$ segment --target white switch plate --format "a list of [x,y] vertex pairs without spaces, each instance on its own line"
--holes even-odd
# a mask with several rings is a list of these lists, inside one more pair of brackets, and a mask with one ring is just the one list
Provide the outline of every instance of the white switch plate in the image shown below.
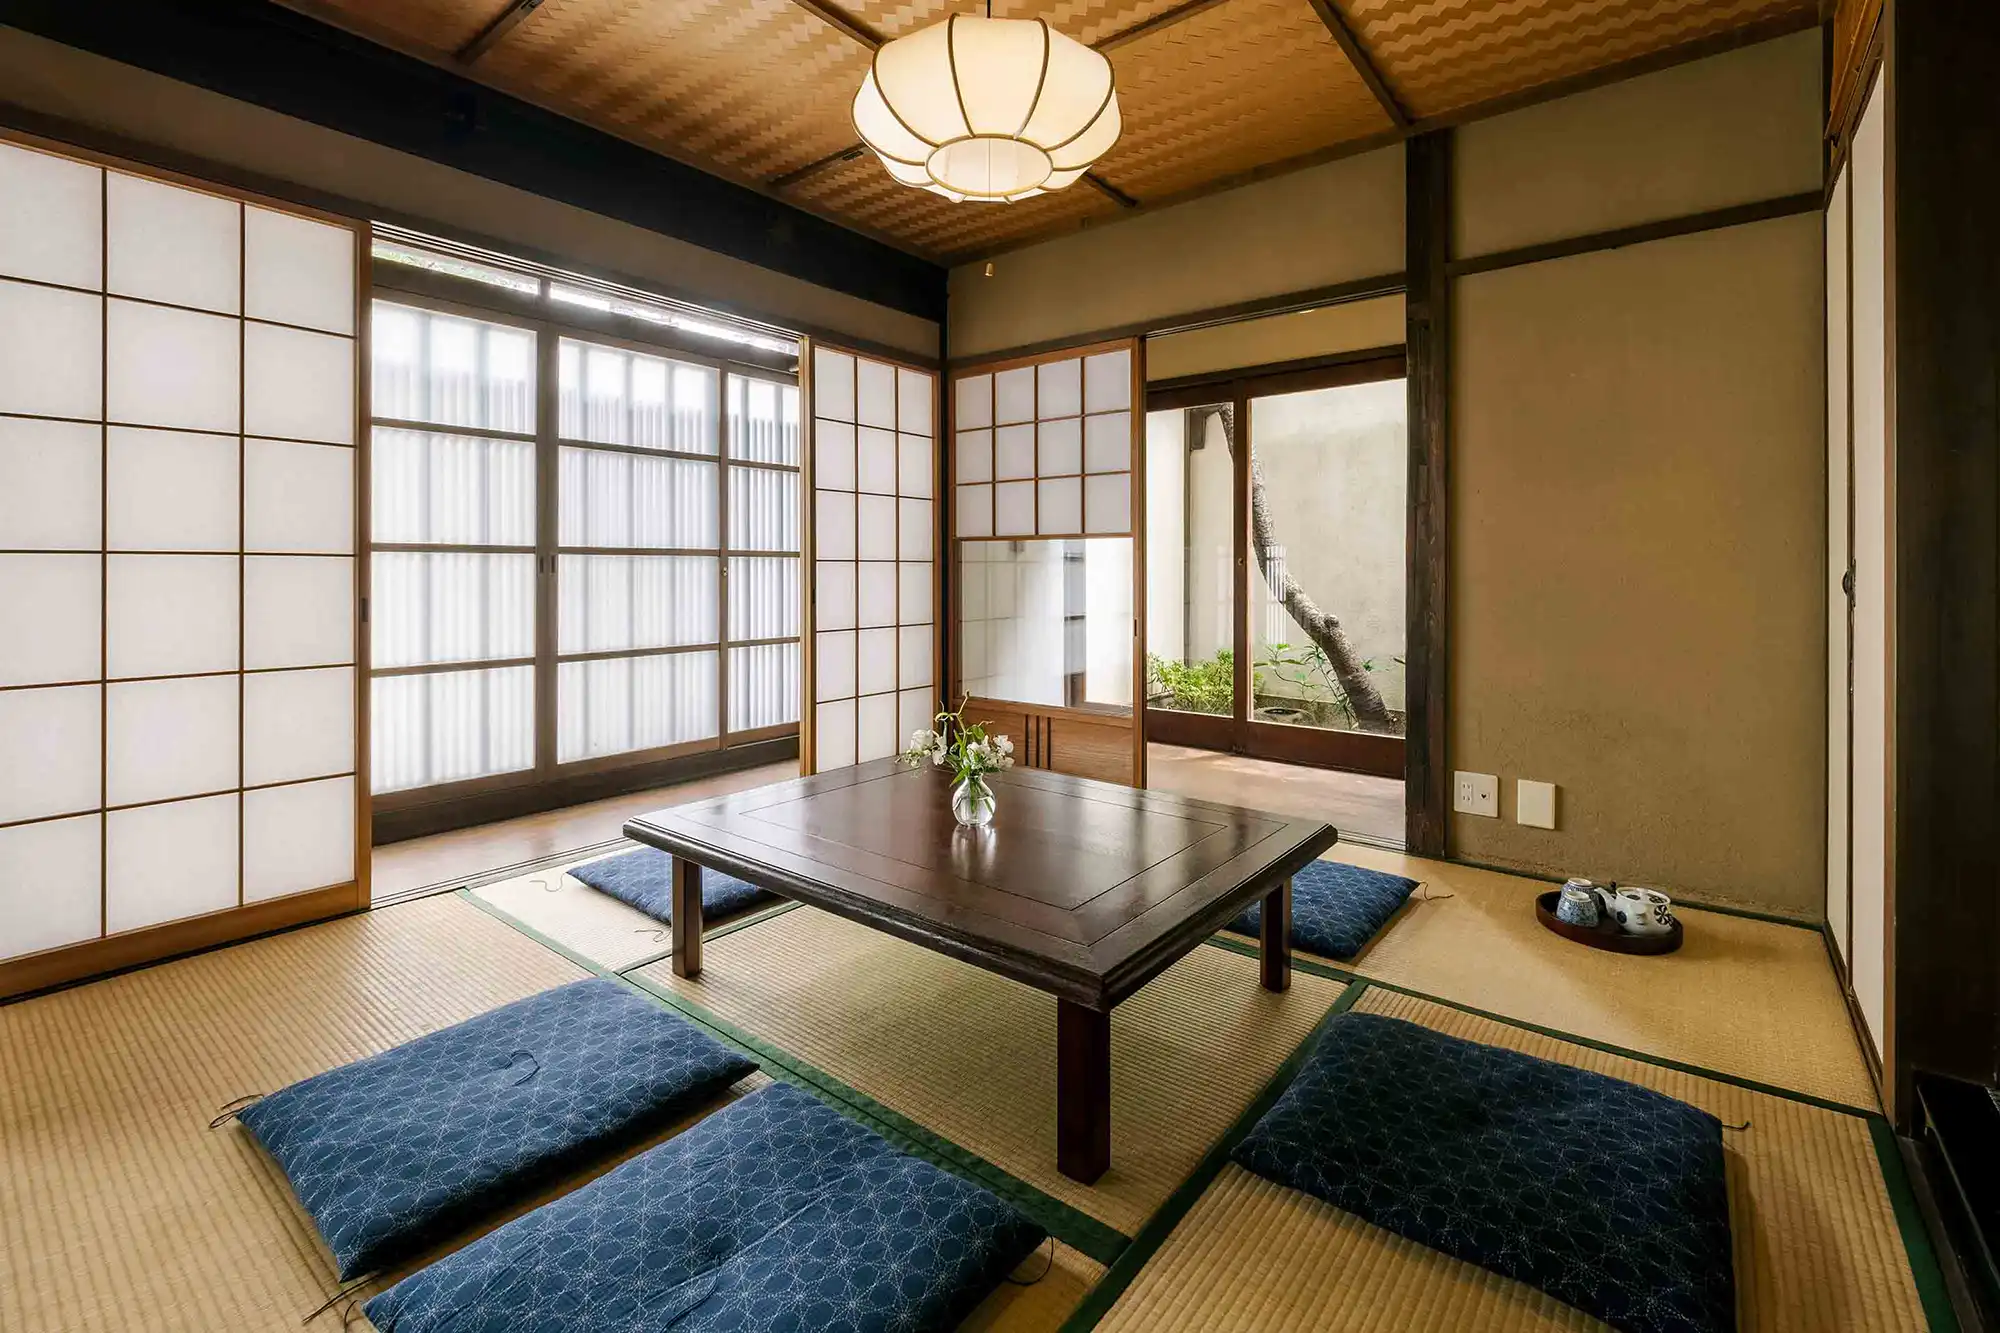
[[1455,812],[1498,818],[1498,784],[1496,775],[1458,771],[1454,773],[1454,808]]
[[1523,779],[1516,782],[1516,822],[1521,825],[1550,829],[1555,829],[1556,786],[1551,783]]

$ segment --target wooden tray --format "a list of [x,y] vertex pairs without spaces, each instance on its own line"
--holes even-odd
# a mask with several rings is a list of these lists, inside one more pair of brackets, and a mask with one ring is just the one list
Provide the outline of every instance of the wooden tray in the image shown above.
[[1560,894],[1559,890],[1540,893],[1536,900],[1536,915],[1541,924],[1556,934],[1589,947],[1630,955],[1659,955],[1673,952],[1682,946],[1684,933],[1681,921],[1676,917],[1669,932],[1655,935],[1637,935],[1624,932],[1613,922],[1601,919],[1596,926],[1582,927],[1563,922],[1554,913]]

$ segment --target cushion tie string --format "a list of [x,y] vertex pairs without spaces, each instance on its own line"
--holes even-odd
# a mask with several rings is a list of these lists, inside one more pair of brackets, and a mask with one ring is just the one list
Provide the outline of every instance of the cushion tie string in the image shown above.
[[219,1112],[209,1123],[209,1129],[216,1130],[237,1118],[241,1111],[261,1100],[267,1094],[259,1093],[251,1093],[235,1098],[219,1107]]
[[1048,1248],[1047,1259],[1043,1270],[1032,1278],[1024,1279],[1018,1278],[1010,1273],[1004,1278],[1010,1284],[1022,1287],[1027,1287],[1035,1285],[1047,1277],[1052,1270],[1054,1260],[1055,1238],[1051,1235],[1046,1242]]
[[539,1073],[539,1063],[529,1050],[519,1050],[512,1053],[503,1069],[511,1068],[520,1061],[526,1060],[531,1067],[525,1075],[515,1081],[511,1086],[519,1087],[533,1080]]
[[[352,1300],[355,1294],[375,1279],[374,1272],[362,1276],[338,1290],[321,1305],[304,1316],[300,1322],[302,1326],[308,1325],[322,1314],[343,1302]],[[351,1312],[343,1315],[342,1322],[343,1328],[350,1320]]]
[[1721,1128],[1728,1131],[1740,1132],[1747,1131],[1752,1127],[1752,1121],[1747,1117],[1742,1124],[1738,1125],[1729,1124],[1725,1122],[1721,1124]]
[[1418,888],[1421,895],[1421,901],[1440,901],[1454,898],[1455,894],[1435,894],[1430,891],[1427,882],[1420,882]]

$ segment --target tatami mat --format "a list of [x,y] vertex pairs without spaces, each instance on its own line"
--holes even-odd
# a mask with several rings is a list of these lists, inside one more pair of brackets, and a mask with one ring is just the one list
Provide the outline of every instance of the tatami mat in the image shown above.
[[[576,954],[614,972],[666,954],[671,948],[669,927],[665,924],[569,876],[566,866],[547,868],[472,889],[470,893]],[[582,865],[592,857],[573,863]]]
[[[1745,1333],[1778,1330],[1913,1332],[1927,1326],[1866,1119],[1608,1053],[1398,993],[1371,987],[1353,1008],[1417,1022],[1447,1033],[1585,1067],[1684,1099],[1745,1130],[1725,1131],[1738,1290],[1738,1327]],[[1107,1333],[1164,1330],[1264,1333],[1483,1329],[1512,1333],[1602,1326],[1532,1289],[1397,1237],[1312,1198],[1227,1165],[1096,1327]]]
[[1283,996],[1261,989],[1256,960],[1201,946],[1113,1012],[1113,1148],[1111,1169],[1092,1187],[1062,1177],[1055,1164],[1055,1000],[1045,994],[821,911],[802,908],[709,943],[700,979],[682,980],[663,962],[637,973],[834,1077],[1016,1177],[1129,1236],[1174,1189],[1332,1005],[1343,985],[1299,972]]
[[1581,946],[1548,932],[1534,917],[1534,895],[1553,886],[1539,881],[1344,843],[1332,854],[1342,860],[1420,880],[1425,886],[1357,960],[1332,966],[1538,1025],[1858,1107],[1876,1108],[1876,1096],[1819,934],[1799,927],[1684,908],[1685,943],[1676,953],[1657,957],[1624,956]]
[[[456,896],[446,894],[244,944],[0,1008],[0,1329],[37,1333],[251,1333],[290,1330],[337,1290],[332,1261],[274,1165],[239,1126],[207,1129],[219,1106],[245,1093],[270,1090],[586,974],[556,953]],[[996,1290],[965,1327],[987,1333],[1052,1333],[1103,1271],[1093,1260],[1059,1245],[1052,1268],[1045,1250],[1023,1263],[1018,1276],[1038,1282]],[[366,1330],[357,1303],[385,1283],[377,1281],[309,1327]],[[613,1157],[486,1222],[487,1229],[616,1165]],[[473,1232],[406,1266],[412,1269],[472,1238]],[[768,1081],[760,1073],[737,1085],[739,1093]],[[630,1150],[635,1153],[679,1130],[677,1125]]]

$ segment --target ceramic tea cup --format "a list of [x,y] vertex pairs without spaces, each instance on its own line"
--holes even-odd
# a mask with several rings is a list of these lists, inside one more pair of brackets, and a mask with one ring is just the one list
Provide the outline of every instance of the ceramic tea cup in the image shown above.
[[1624,932],[1637,935],[1657,935],[1670,933],[1674,923],[1670,897],[1654,889],[1627,886],[1619,889],[1612,900],[1611,915]]
[[1600,902],[1591,881],[1584,879],[1570,879],[1560,890],[1554,914],[1558,920],[1573,926],[1588,928],[1597,926],[1600,920]]

